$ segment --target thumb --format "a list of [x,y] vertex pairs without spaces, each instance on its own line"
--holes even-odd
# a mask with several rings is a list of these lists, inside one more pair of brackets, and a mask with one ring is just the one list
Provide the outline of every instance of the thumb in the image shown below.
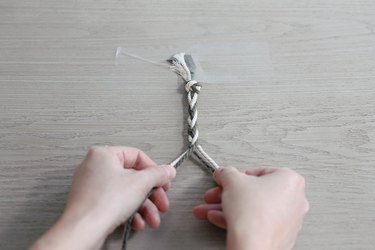
[[226,186],[232,184],[230,183],[235,183],[238,179],[238,174],[241,174],[237,168],[231,167],[224,167],[217,169],[213,174],[213,176],[218,185],[225,187]]
[[151,189],[155,187],[160,187],[168,183],[173,179],[174,179],[176,175],[176,171],[175,168],[170,165],[159,165],[157,166],[149,167],[139,171],[143,178],[142,179],[143,181],[149,189]]

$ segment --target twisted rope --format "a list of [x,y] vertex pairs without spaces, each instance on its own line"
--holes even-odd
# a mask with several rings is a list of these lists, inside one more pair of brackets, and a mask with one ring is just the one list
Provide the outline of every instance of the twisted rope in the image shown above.
[[[220,167],[203,149],[198,140],[199,138],[199,132],[197,128],[198,113],[197,104],[198,97],[202,87],[200,83],[193,79],[195,69],[195,65],[191,56],[180,53],[173,56],[169,61],[171,64],[170,69],[180,75],[185,81],[185,89],[187,93],[188,104],[188,140],[189,144],[187,149],[183,153],[170,163],[170,165],[176,168],[178,167],[193,154],[211,174]],[[135,215],[139,209],[137,209],[130,217],[124,230],[122,249],[127,250],[127,243],[130,235],[132,223]],[[152,194],[156,188],[153,188],[147,195],[144,201],[146,201]]]
[[198,159],[211,173],[215,171],[215,169],[219,168],[218,164],[205,152],[201,146],[198,141],[199,136],[199,132],[197,128],[198,112],[197,107],[197,103],[198,97],[202,87],[202,85],[195,80],[193,78],[195,70],[195,65],[192,57],[184,53],[180,53],[173,56],[169,61],[171,65],[170,69],[180,75],[185,81],[185,89],[187,93],[188,104],[188,140],[190,144],[189,146],[192,150],[191,153],[193,153]]

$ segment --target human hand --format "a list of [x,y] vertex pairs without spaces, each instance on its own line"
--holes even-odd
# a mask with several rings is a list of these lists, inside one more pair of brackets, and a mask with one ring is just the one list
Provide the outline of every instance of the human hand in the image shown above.
[[[158,227],[160,223],[159,211],[163,212],[169,209],[169,202],[165,192],[169,186],[176,173],[172,166],[158,166],[144,153],[136,148],[124,147],[93,147],[88,153],[83,161],[77,168],[75,172],[71,189],[63,214],[59,220],[39,241],[37,245],[45,247],[31,249],[94,249],[101,245],[105,239],[115,228],[123,223],[140,207],[139,212],[135,215],[132,226],[136,230],[142,230],[146,223],[152,227]],[[158,187],[149,198],[142,204],[148,193],[154,187]]]
[[[168,188],[170,182],[175,176],[175,169],[170,166],[158,166],[144,153],[138,149],[127,147],[95,147],[89,151],[85,159],[78,167],[75,172],[72,186],[66,206],[65,212],[70,214],[70,212],[83,214],[93,210],[102,216],[106,217],[109,223],[114,228],[125,222],[130,216],[141,204],[149,191],[154,187],[159,187],[153,193],[149,199],[144,202],[139,212],[135,216],[133,223],[133,229],[139,230],[144,228],[145,222],[152,227],[159,227],[160,220],[158,211],[165,212],[169,207],[169,202],[165,192]],[[160,187],[164,185],[164,189]]]
[[206,219],[215,225],[228,230],[227,235],[227,249],[233,250],[244,249],[280,250],[291,249],[295,243],[298,233],[302,227],[303,218],[309,209],[309,205],[306,199],[304,190],[305,186],[304,178],[295,172],[289,169],[261,168],[252,170],[240,171],[232,167],[218,169],[214,174],[214,178],[219,186],[211,189],[206,192],[204,196],[205,203],[194,208],[194,212],[195,216],[200,219]]

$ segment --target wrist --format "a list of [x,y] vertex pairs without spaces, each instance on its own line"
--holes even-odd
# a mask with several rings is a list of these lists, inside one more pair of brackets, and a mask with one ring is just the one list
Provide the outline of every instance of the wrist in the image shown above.
[[64,213],[53,227],[44,234],[34,245],[31,249],[39,250],[50,249],[56,250],[63,249],[75,249],[79,250],[94,249],[98,249],[103,243],[109,233],[110,233],[109,228],[104,226],[105,224],[100,217],[97,216],[93,213],[88,213],[80,216],[77,214],[70,211]]
[[275,250],[272,241],[272,237],[271,232],[267,232],[267,231],[261,228],[263,226],[261,224],[255,225],[255,223],[239,223],[233,226],[228,226],[227,241],[227,250]]

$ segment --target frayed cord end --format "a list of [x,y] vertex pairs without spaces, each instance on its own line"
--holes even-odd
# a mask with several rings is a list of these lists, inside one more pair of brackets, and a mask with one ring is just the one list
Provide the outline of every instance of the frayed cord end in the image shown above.
[[191,56],[186,54],[182,52],[174,55],[168,60],[167,61],[171,64],[170,69],[178,74],[187,82],[191,80],[192,80],[195,69],[195,65]]

